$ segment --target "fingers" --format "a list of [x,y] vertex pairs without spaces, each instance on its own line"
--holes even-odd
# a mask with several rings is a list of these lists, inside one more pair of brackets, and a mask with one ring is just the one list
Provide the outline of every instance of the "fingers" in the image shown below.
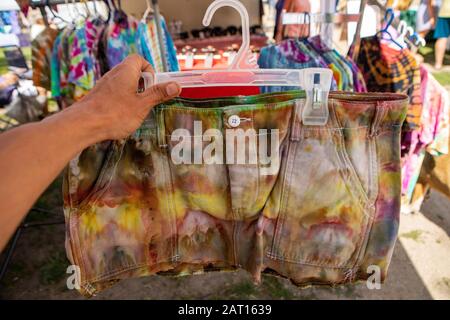
[[174,98],[178,96],[181,92],[181,88],[178,83],[174,82],[169,82],[167,83],[163,83],[155,85],[147,89],[142,93],[139,94],[140,97],[142,97],[142,102],[144,106],[151,107]]
[[131,66],[137,71],[142,72],[149,72],[154,73],[153,67],[151,65],[148,61],[141,56],[137,54],[131,54],[124,59],[123,64]]

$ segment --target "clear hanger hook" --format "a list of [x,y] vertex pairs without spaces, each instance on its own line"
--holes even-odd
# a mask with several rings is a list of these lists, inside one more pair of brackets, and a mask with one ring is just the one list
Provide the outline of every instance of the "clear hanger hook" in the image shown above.
[[203,19],[203,26],[209,26],[211,22],[213,16],[218,9],[224,7],[228,6],[234,8],[240,14],[242,27],[242,44],[235,58],[232,63],[229,67],[229,69],[240,69],[245,63],[250,47],[250,29],[249,16],[247,11],[244,5],[240,1],[236,0],[215,0],[207,9],[205,15]]
[[146,22],[146,20],[149,15],[149,14],[153,12],[153,9],[150,3],[150,0],[146,0],[146,3],[147,7],[142,18],[142,21]]

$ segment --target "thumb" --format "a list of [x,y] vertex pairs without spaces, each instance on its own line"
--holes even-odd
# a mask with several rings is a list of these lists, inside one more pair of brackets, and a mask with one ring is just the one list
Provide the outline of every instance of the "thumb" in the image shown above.
[[148,88],[143,92],[138,94],[142,98],[142,103],[148,106],[152,107],[156,105],[174,98],[178,96],[181,92],[181,88],[178,83],[174,82],[166,82],[168,83],[163,83],[152,86]]

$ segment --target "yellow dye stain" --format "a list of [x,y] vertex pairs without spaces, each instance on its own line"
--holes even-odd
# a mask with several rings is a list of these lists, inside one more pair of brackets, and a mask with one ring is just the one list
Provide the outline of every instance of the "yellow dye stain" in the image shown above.
[[203,211],[208,213],[217,218],[223,219],[227,219],[228,208],[227,203],[227,199],[222,194],[200,193],[194,193],[182,192],[178,189],[172,194],[171,201],[171,205],[174,208],[170,208],[170,212],[175,209],[177,219],[182,219],[188,210],[194,210]]
[[118,212],[117,223],[119,226],[127,231],[132,232],[138,231],[143,228],[143,223],[141,217],[141,211],[139,207],[135,204],[125,203],[118,208]]
[[189,202],[192,207],[197,207],[194,209],[201,210],[207,212],[217,218],[225,220],[227,219],[227,212],[228,214],[226,197],[222,194],[209,194],[193,193],[189,193],[188,198],[189,196]]
[[304,151],[309,153],[312,152],[312,148],[313,149],[311,145],[309,144],[308,144],[304,147]]
[[95,208],[90,208],[81,215],[80,220],[80,230],[84,231],[84,235],[87,236],[100,233],[103,229],[105,224],[98,218]]
[[157,189],[156,192],[157,193],[158,205],[160,209],[161,214],[161,218],[167,221],[172,219],[173,211],[177,220],[183,218],[186,211],[186,201],[183,195],[183,193],[176,189],[174,192],[165,192],[167,191],[162,192],[161,189]]

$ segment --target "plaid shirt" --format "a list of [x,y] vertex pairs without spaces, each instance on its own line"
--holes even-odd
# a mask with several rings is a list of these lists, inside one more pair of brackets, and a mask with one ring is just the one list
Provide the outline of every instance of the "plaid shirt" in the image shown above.
[[359,53],[356,62],[363,73],[366,83],[369,92],[382,92],[405,93],[410,97],[410,103],[406,122],[410,129],[419,127],[422,109],[421,86],[420,67],[413,55],[408,49],[396,50],[385,44],[380,43],[380,39],[376,36],[361,39],[361,44]]

